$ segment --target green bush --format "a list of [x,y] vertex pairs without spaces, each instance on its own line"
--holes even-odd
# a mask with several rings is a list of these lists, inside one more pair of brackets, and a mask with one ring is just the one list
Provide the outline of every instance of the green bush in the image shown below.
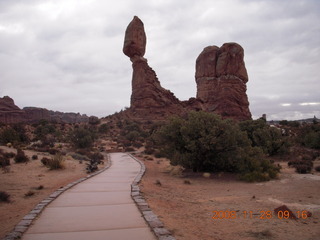
[[108,133],[110,128],[108,124],[104,123],[105,124],[100,125],[98,129],[98,132],[102,134],[104,134]]
[[95,139],[95,134],[94,132],[89,130],[82,127],[80,127],[71,131],[69,135],[71,137],[69,137],[72,144],[77,148],[88,148],[92,147],[93,144]]
[[296,167],[295,165],[296,171],[296,172],[302,174],[306,174],[311,172],[312,168],[310,165],[297,165]]
[[23,150],[19,149],[17,149],[17,153],[14,159],[15,162],[18,163],[25,163],[29,161],[29,159],[25,154]]
[[320,124],[313,124],[311,125],[307,125],[301,128],[299,134],[297,138],[297,141],[302,145],[306,147],[316,149],[320,149]]
[[241,130],[245,132],[252,143],[252,147],[258,147],[262,149],[264,153],[270,155],[270,156],[278,154],[284,154],[288,152],[289,148],[289,143],[288,139],[284,136],[282,136],[281,130],[274,127],[270,127],[263,119],[259,119],[257,120],[250,120],[242,122],[239,125]]
[[10,127],[6,127],[0,131],[0,143],[2,144],[13,143],[20,142],[19,135],[14,129]]
[[153,138],[164,155],[169,158],[172,165],[180,165],[187,169],[191,169],[195,172],[201,171],[210,172],[219,172],[223,171],[244,174],[258,172],[259,177],[257,180],[261,179],[261,175],[266,175],[270,178],[274,178],[279,170],[268,161],[264,160],[264,156],[262,150],[257,147],[252,147],[246,133],[240,130],[239,126],[231,120],[223,120],[218,116],[210,113],[202,112],[190,112],[186,118],[175,117],[171,118],[169,122],[163,126],[154,134]]
[[5,167],[10,165],[10,160],[5,154],[4,155],[2,151],[0,151],[0,167],[4,168]]

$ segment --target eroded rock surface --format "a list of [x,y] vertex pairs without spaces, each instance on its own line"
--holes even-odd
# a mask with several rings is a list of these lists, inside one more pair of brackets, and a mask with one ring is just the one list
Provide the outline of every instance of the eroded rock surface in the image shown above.
[[39,121],[44,120],[61,123],[73,123],[88,122],[88,116],[77,113],[66,113],[48,110],[44,108],[30,107],[26,107],[22,109],[15,105],[14,100],[8,96],[4,96],[6,97],[0,98],[0,123],[8,124],[25,123],[34,123]]
[[134,56],[142,57],[144,56],[146,47],[146,35],[144,29],[144,25],[142,21],[136,16],[135,16],[128,26],[126,30],[125,35],[123,50],[124,54],[131,58],[136,57]]
[[134,117],[138,118],[153,119],[160,119],[173,114],[179,114],[185,110],[182,104],[174,95],[172,92],[162,87],[155,72],[148,64],[147,59],[143,58],[145,52],[146,38],[142,21],[137,17],[135,16],[127,28],[124,43],[123,52],[129,57],[132,62],[133,73],[132,78],[132,90],[130,111]]
[[191,98],[187,101],[181,101],[175,97],[173,93],[161,86],[154,70],[148,64],[144,56],[147,41],[143,23],[139,18],[135,16],[126,29],[123,51],[131,60],[133,69],[132,85],[131,106],[128,112],[136,118],[154,119],[163,118],[173,114],[180,115],[191,110],[202,110],[216,113],[225,118],[232,118],[238,120],[246,120],[251,118],[248,99],[246,93],[246,85],[248,77],[244,61],[244,50],[238,43],[226,43],[220,48],[216,46],[210,46],[205,48],[196,60],[196,72],[197,94],[196,98]]
[[246,92],[246,84],[248,80],[248,77],[243,58],[244,58],[244,52],[242,47],[236,43],[225,43],[222,47],[212,46],[207,47],[201,52],[196,61],[196,74],[195,74],[197,86],[197,99],[203,101],[203,106],[205,111],[217,113],[226,118],[231,118],[239,120],[244,120],[251,119],[251,114],[249,108],[249,104]]

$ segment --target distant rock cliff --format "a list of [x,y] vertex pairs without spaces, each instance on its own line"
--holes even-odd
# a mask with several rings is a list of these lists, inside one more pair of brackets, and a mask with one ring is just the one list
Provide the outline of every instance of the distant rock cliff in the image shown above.
[[163,119],[172,114],[180,115],[191,110],[202,110],[216,113],[225,118],[230,118],[238,120],[242,120],[251,119],[251,114],[249,108],[249,104],[246,93],[246,84],[248,80],[248,76],[243,59],[244,55],[243,49],[239,44],[233,43],[226,43],[220,48],[213,46],[206,47],[196,60],[196,72],[197,94],[196,98],[191,98],[187,101],[181,101],[175,97],[173,93],[161,86],[154,70],[148,65],[147,60],[143,57],[145,53],[147,41],[143,23],[136,15],[126,29],[123,50],[124,54],[130,58],[133,67],[132,86],[131,105],[127,113],[135,118],[154,119]]
[[60,112],[52,111],[42,108],[30,107],[26,107],[22,109],[15,105],[14,100],[8,96],[4,96],[6,97],[0,98],[0,123],[8,124],[23,123],[34,123],[40,120],[45,120],[53,122],[64,123],[73,123],[88,122],[89,118],[88,116],[77,113],[64,113]]

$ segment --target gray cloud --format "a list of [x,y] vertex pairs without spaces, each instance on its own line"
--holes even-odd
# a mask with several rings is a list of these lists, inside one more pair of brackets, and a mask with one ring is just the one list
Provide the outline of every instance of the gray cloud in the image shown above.
[[196,95],[196,87],[194,77],[195,61],[203,48],[209,45],[221,46],[225,42],[237,42],[244,47],[246,66],[249,74],[248,93],[251,111],[255,119],[266,112],[271,119],[295,119],[320,115],[319,105],[301,105],[301,103],[320,103],[318,94],[319,82],[317,71],[320,64],[320,29],[319,22],[320,2],[315,0],[272,1],[254,0],[203,0],[169,1],[143,0],[139,1],[119,0],[111,5],[106,1],[46,0],[8,1],[0,0],[0,78],[1,84],[0,95],[8,95],[14,98],[17,104],[21,107],[32,105],[60,111],[72,111],[101,116],[110,114],[130,105],[131,81],[131,62],[122,52],[122,47],[125,29],[134,15],[138,15],[144,23],[148,39],[146,55],[150,65],[156,72],[163,86],[170,89],[178,97],[183,100]]

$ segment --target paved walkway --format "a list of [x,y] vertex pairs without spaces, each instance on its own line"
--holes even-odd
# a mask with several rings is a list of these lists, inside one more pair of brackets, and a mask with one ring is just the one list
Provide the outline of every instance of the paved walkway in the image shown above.
[[103,240],[154,240],[156,239],[130,196],[132,182],[140,170],[140,164],[125,153],[115,153],[110,155],[112,163],[111,167],[105,171],[73,187],[62,194],[50,204],[46,207],[39,217],[26,232],[21,239],[25,240],[56,240],[60,239],[67,240]]

